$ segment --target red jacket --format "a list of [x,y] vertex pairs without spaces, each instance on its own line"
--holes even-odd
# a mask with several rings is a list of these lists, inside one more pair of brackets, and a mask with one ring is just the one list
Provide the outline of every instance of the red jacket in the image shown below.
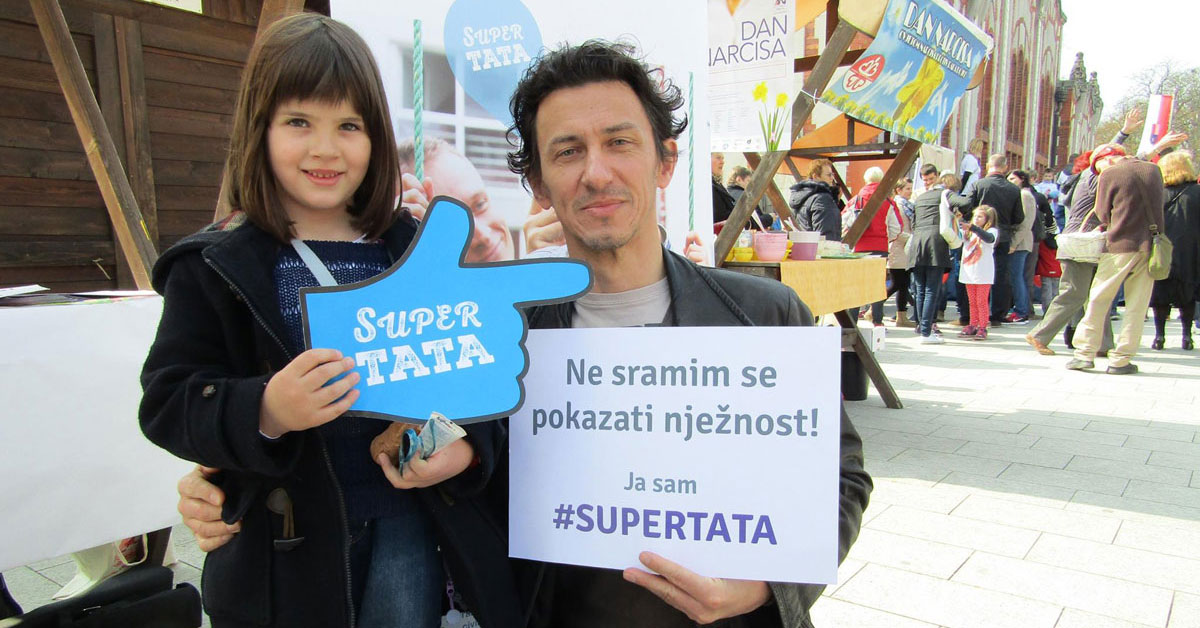
[[[895,212],[897,220],[900,220],[899,211],[890,197],[885,199],[864,233],[856,243],[854,248],[855,252],[888,252],[889,246],[886,219],[888,211]],[[879,183],[870,183],[865,185],[847,207],[847,211],[859,211],[866,206],[869,200],[878,187]]]

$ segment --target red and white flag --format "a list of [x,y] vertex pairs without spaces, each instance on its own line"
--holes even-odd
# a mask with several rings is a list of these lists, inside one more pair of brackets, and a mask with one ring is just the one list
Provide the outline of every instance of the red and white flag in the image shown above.
[[1139,155],[1148,153],[1157,142],[1169,132],[1173,106],[1173,95],[1152,95],[1149,100],[1144,129],[1138,151]]

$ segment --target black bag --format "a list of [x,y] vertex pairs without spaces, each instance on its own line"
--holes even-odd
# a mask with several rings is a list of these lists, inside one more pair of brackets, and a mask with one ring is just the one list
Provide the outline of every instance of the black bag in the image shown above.
[[85,594],[43,606],[11,619],[0,621],[0,628],[15,626],[22,628],[198,628],[201,624],[201,605],[199,593],[191,584],[183,583],[172,589],[173,573],[169,568],[158,566],[143,566],[126,571],[107,579]]

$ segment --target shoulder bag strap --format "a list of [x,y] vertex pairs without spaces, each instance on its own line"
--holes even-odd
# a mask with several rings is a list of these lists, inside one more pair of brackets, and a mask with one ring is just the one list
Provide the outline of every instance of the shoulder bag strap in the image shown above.
[[327,267],[312,250],[308,245],[298,238],[291,239],[291,244],[297,253],[321,286],[336,286],[338,284]]

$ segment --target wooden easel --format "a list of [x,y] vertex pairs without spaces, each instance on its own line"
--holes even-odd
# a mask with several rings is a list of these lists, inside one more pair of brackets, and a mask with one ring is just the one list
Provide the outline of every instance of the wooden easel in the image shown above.
[[[744,193],[738,200],[716,241],[715,258],[722,266],[752,210],[770,189],[773,203],[786,205],[773,182],[773,177],[788,156],[787,150],[759,155],[745,154],[753,171]],[[792,109],[792,126],[789,146],[798,139],[815,106],[815,95],[823,92],[846,54],[857,30],[847,23],[837,18],[835,5],[831,5],[826,20],[838,20],[801,91],[796,97]],[[834,314],[843,333],[843,344],[853,350],[859,358],[872,382],[889,408],[898,409],[904,406],[849,313],[843,311]],[[881,181],[879,190],[891,190],[902,175],[910,167],[918,154],[921,142],[909,139],[904,144]],[[852,245],[860,238],[889,194],[873,194],[852,226],[844,241]],[[788,158],[787,163],[794,177],[801,178]],[[792,216],[788,210],[780,216]]]

